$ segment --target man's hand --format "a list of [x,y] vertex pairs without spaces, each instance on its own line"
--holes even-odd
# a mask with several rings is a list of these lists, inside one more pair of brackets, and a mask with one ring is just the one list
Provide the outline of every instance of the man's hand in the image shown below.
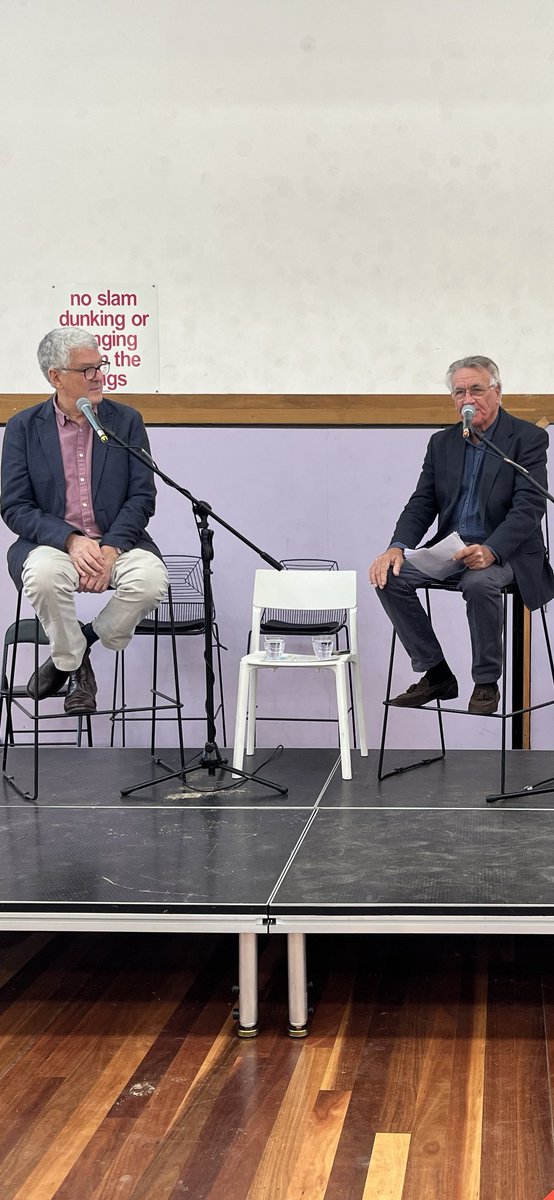
[[80,534],[71,533],[66,542],[65,547],[71,561],[76,568],[82,582],[84,578],[93,577],[103,573],[105,568],[102,550],[97,541]]
[[404,561],[404,555],[402,549],[396,547],[392,547],[376,558],[369,568],[369,579],[371,584],[381,589],[385,587],[389,568],[392,568],[393,574],[397,577]]
[[118,556],[116,549],[110,546],[99,547],[102,557],[103,564],[102,569],[93,574],[81,576],[79,591],[84,592],[92,592],[97,593],[104,592],[110,586],[112,567]]
[[454,561],[462,562],[467,568],[477,570],[486,568],[496,562],[496,558],[488,547],[480,544],[472,544],[458,551],[453,557]]

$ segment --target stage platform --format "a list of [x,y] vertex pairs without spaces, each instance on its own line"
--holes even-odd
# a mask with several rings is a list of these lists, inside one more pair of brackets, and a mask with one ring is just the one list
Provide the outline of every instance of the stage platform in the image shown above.
[[[492,751],[450,751],[443,761],[377,783],[377,752],[364,759],[353,753],[353,780],[341,780],[338,750],[286,750],[267,763],[271,751],[261,750],[244,765],[271,780],[290,789],[285,797],[258,784],[202,772],[149,786],[125,798],[120,790],[163,773],[146,750],[44,747],[40,753],[40,797],[33,803],[21,799],[3,779],[0,854],[0,929],[12,929],[234,932],[240,936],[240,1031],[257,1029],[256,935],[282,933],[289,937],[289,1012],[291,1031],[302,1031],[306,1024],[304,936],[311,932],[433,933],[446,932],[554,932],[554,792],[505,798],[490,806],[484,798],[498,787],[499,755]],[[514,789],[554,776],[554,752],[512,751],[508,753],[508,786]],[[21,784],[32,775],[31,751],[18,746],[10,752],[9,764]],[[418,757],[410,752],[391,752],[391,766],[404,765]],[[165,762],[177,766],[177,752],[166,751]]]

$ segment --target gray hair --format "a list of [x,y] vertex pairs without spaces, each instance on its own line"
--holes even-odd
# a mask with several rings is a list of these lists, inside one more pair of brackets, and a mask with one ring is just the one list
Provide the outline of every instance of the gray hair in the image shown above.
[[88,331],[83,329],[57,327],[45,335],[39,345],[37,353],[40,369],[50,384],[49,369],[62,369],[68,367],[72,351],[76,349],[84,347],[92,349],[98,352],[98,345],[95,335]]
[[490,380],[490,387],[497,386],[502,394],[502,386],[498,367],[494,361],[486,356],[476,355],[472,355],[455,361],[449,367],[446,374],[445,381],[448,390],[452,391],[452,380],[454,373],[463,369],[482,368],[489,372]]

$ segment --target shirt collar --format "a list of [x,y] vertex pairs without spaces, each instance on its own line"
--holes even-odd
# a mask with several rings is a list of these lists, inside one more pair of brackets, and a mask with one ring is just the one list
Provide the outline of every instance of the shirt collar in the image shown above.
[[[71,420],[71,418],[67,416],[59,406],[58,402],[57,393],[54,393],[53,398],[53,403],[56,419],[59,427],[64,427],[67,423],[76,424],[76,422]],[[97,405],[91,402],[91,406],[95,414],[97,414]]]

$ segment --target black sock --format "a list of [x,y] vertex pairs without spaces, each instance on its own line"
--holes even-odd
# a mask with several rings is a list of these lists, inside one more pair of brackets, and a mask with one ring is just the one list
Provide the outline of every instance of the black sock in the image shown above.
[[443,658],[440,662],[428,670],[425,674],[425,676],[431,685],[439,684],[453,678],[453,673],[445,659]]
[[94,630],[91,623],[88,623],[82,626],[82,631],[86,639],[87,643],[89,647],[93,645],[97,640],[99,640],[98,636]]

